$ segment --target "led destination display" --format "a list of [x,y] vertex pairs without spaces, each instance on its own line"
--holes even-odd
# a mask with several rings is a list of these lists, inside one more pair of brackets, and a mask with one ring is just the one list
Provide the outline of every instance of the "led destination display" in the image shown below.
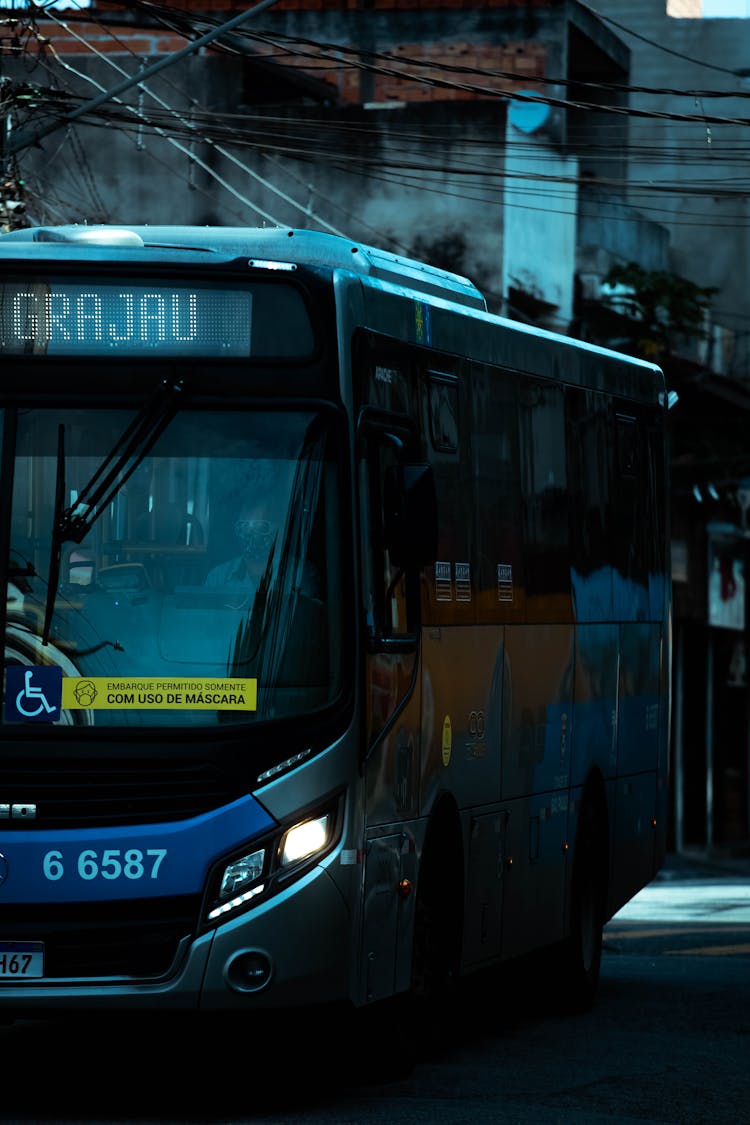
[[246,357],[252,355],[253,295],[248,287],[226,288],[207,284],[181,285],[88,281],[76,282],[42,279],[31,281],[7,281],[0,286],[0,353],[8,355],[35,354],[54,356],[111,354]]

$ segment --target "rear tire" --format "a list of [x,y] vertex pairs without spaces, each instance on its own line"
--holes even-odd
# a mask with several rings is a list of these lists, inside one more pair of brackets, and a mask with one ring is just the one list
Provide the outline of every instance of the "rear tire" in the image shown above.
[[571,892],[570,932],[562,948],[558,968],[560,984],[560,998],[564,1010],[573,1013],[587,1012],[594,1003],[599,983],[606,895],[606,835],[602,817],[598,812],[598,803],[588,800],[582,808],[576,840]]

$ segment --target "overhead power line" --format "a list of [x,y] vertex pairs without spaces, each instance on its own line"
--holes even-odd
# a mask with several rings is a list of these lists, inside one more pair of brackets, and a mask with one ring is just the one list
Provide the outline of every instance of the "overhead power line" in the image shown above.
[[228,31],[275,4],[278,0],[261,0],[255,6],[242,12],[180,50],[165,56],[147,68],[137,76],[129,76],[110,90],[103,90],[100,95],[67,114],[62,121],[49,122],[45,125],[13,135],[5,146],[6,155],[12,155],[21,149],[36,143],[61,125],[65,121],[70,122],[90,112],[153,75],[215,40],[219,35]]
[[[176,121],[192,136],[197,135],[202,142],[210,145],[224,157],[277,196],[331,233],[343,235],[341,231],[314,213],[310,207],[302,204],[240,161],[235,155],[219,145],[199,131],[193,123],[171,107],[141,81],[139,76],[138,87],[142,92],[156,101],[169,115],[170,119]],[[277,225],[282,225],[267,212],[242,196],[234,189],[230,188],[218,173],[196,157],[194,153],[188,152],[189,158],[198,164],[240,200],[258,214]],[[111,59],[104,55],[80,37],[74,36],[99,58],[121,73],[125,72]],[[140,121],[148,122],[148,118],[138,109],[136,113]],[[173,134],[166,138],[174,143]],[[166,135],[163,129],[156,129],[162,135]],[[87,77],[77,73],[77,77]],[[120,103],[120,98],[115,98],[116,102]]]
[[[461,72],[461,68],[453,65],[391,55],[387,53],[367,51],[361,48],[330,44],[278,34],[245,31],[242,37],[252,41],[265,43],[298,57],[327,61],[333,67],[341,66],[341,55],[348,58],[348,65],[377,74],[439,89],[458,90],[483,97],[534,103],[541,102],[557,108],[574,109],[626,118],[632,117],[704,124],[750,125],[750,118],[709,115],[704,113],[688,114],[664,110],[638,108],[555,97],[542,91],[531,93],[514,89],[499,90],[490,86],[456,81],[433,76],[436,70],[447,74]],[[518,82],[520,76],[513,72],[479,71],[472,68],[471,73],[486,78],[500,77]],[[382,63],[384,59],[409,69],[398,69]],[[550,79],[534,79],[538,83],[549,85]],[[430,70],[431,75],[417,73],[420,68]],[[314,48],[319,52],[312,55],[309,48]],[[568,82],[558,84],[576,84]]]
[[[108,123],[117,120],[126,125],[137,124],[167,139],[243,203],[273,222],[277,220],[248,200],[185,147],[178,144],[177,136],[216,145],[219,138],[235,146],[251,147],[266,157],[270,150],[295,160],[309,163],[323,159],[329,167],[340,168],[343,172],[382,179],[415,190],[426,190],[478,200],[490,198],[479,185],[486,181],[501,185],[510,174],[501,167],[489,168],[486,160],[480,165],[468,163],[464,167],[457,160],[441,168],[432,161],[399,158],[388,166],[381,157],[368,163],[360,153],[347,154],[344,146],[334,141],[329,142],[328,147],[321,144],[319,132],[314,149],[299,140],[290,140],[281,133],[274,137],[260,136],[259,125],[265,118],[253,117],[252,132],[239,131],[235,115],[224,115],[222,119],[229,122],[225,131],[208,127],[205,111],[193,109],[188,123],[163,102],[168,116],[160,116],[152,110],[147,114],[116,99],[117,108],[110,102],[102,104],[91,119],[81,118],[81,123],[93,124],[98,120]],[[516,174],[525,199],[537,194],[540,204],[539,209],[553,211],[557,209],[553,204],[563,182],[559,176],[538,175],[528,169]],[[226,150],[217,150],[293,207],[310,216],[313,221],[324,222],[307,207],[259,176]],[[602,181],[615,188],[626,186],[634,192],[640,189],[648,194],[686,193],[687,184],[634,184],[631,179]],[[721,194],[726,198],[745,198],[747,193],[740,185],[724,190],[711,182],[696,186],[695,194],[716,197]],[[440,175],[459,177],[464,186],[439,184]],[[512,202],[506,189],[504,200],[509,206],[524,206],[519,202]],[[683,207],[680,219],[672,220],[676,225],[685,223],[687,215]],[[652,215],[658,210],[652,204],[641,207]],[[704,116],[690,118],[701,125],[706,121]],[[138,84],[143,75],[142,71],[132,79]],[[204,114],[202,123],[198,123],[198,113]],[[492,185],[491,190],[496,193],[502,188]],[[339,207],[334,201],[326,200],[332,207]],[[69,68],[79,78],[89,79]],[[539,188],[530,187],[536,178]],[[541,205],[543,200],[549,201],[546,208]],[[318,122],[320,129],[328,126]],[[503,148],[503,142],[498,142],[498,148]],[[689,225],[699,225],[688,219]]]
[[[605,92],[639,93],[648,95],[696,98],[750,98],[750,91],[736,91],[637,86],[633,84],[584,80],[546,75],[532,81],[546,86],[583,88]],[[186,9],[179,10],[147,0],[121,0],[121,6],[127,10],[141,13],[153,22],[185,35],[196,34],[199,27],[215,26],[218,21],[203,13],[199,14]],[[303,43],[335,51],[346,51],[375,59],[402,63],[410,68],[434,69],[436,64],[428,60],[385,51],[366,51],[358,46],[350,47],[291,36],[283,36],[285,41]],[[742,73],[681,54],[632,31],[608,16],[584,4],[595,17],[613,24],[620,29],[668,53],[733,77],[743,77]],[[438,66],[446,72],[484,77],[497,77],[517,83],[520,78],[518,72],[473,67],[454,63],[443,62]],[[231,49],[219,40],[213,44],[216,49]],[[90,19],[90,11],[79,13],[80,18]],[[245,29],[238,37],[247,37]]]
[[[227,44],[220,44],[221,37],[236,29],[234,40],[241,39],[270,46],[289,55],[327,65],[328,70],[340,69],[344,57],[346,66],[437,89],[458,90],[486,98],[495,98],[544,103],[557,108],[574,109],[612,115],[616,117],[680,121],[704,124],[750,125],[750,118],[710,115],[703,112],[692,114],[562,98],[540,90],[534,93],[457,81],[447,77],[435,77],[435,71],[448,75],[470,75],[484,80],[499,79],[517,84],[520,76],[515,72],[474,68],[445,62],[437,64],[433,61],[385,52],[367,50],[361,47],[330,43],[277,33],[257,32],[239,27],[239,16],[222,25],[203,18],[201,24],[213,24],[211,31],[194,40],[185,48],[169,56],[169,64],[162,60],[153,66],[167,66],[206,43],[228,50]],[[750,97],[750,91],[679,90],[668,88],[635,87],[608,83],[582,83],[577,80],[545,77],[531,80],[541,86],[583,87],[606,91],[637,92],[656,95],[688,96],[693,99]],[[185,18],[177,23],[183,34],[188,35],[194,28],[194,20]],[[276,1],[264,0],[251,13]],[[128,87],[126,82],[112,91],[118,94]],[[102,103],[103,96],[92,103]],[[148,5],[149,10],[156,10],[156,6]],[[148,6],[140,4],[139,11]],[[155,72],[150,70],[143,78]],[[235,46],[231,53],[238,53]]]

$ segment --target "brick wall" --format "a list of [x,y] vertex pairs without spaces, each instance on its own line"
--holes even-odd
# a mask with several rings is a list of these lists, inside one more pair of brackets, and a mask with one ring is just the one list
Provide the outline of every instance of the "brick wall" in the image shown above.
[[[545,76],[546,46],[537,40],[492,41],[492,35],[465,41],[448,38],[432,43],[422,41],[377,43],[374,49],[387,52],[405,61],[379,62],[377,73],[367,69],[367,58],[360,63],[355,54],[319,52],[319,61],[311,61],[309,46],[305,58],[289,50],[259,42],[249,45],[252,51],[261,56],[269,56],[282,65],[298,68],[335,86],[344,104],[372,103],[476,100],[520,88],[532,88]],[[102,54],[152,58],[184,48],[189,41],[182,36],[164,31],[86,22],[71,23],[73,34],[57,23],[40,21],[40,31],[61,56],[92,56],[87,44]],[[462,8],[478,10],[475,0],[370,0],[373,7],[384,9],[411,9]],[[330,13],[363,7],[362,0],[280,0],[273,10],[302,11],[313,9]],[[205,12],[213,9],[231,18],[232,12],[246,6],[224,0],[181,0],[172,7]],[[443,67],[457,66],[480,71],[500,71],[518,78],[496,77],[446,72]],[[523,0],[487,0],[478,7],[529,8]],[[540,0],[539,7],[549,7],[553,0]],[[357,47],[354,38],[340,45]],[[411,74],[423,79],[419,82],[412,81]],[[415,67],[408,60],[416,60],[422,65]],[[393,74],[382,73],[385,67]]]
[[[555,6],[559,0],[459,0],[278,0],[273,6],[273,11],[364,11],[392,9],[429,11],[448,8],[473,10],[490,8],[509,9],[547,9]],[[170,6],[174,9],[202,13],[226,13],[228,19],[233,14],[246,9],[249,5],[243,0],[171,0]],[[102,11],[122,11],[121,4],[99,2],[96,7]]]
[[[546,54],[544,46],[538,42],[516,43],[509,45],[469,42],[434,44],[415,42],[401,44],[388,50],[397,59],[377,65],[379,72],[371,76],[365,100],[381,103],[394,101],[415,102],[465,100],[494,96],[497,92],[532,86],[543,78]],[[258,54],[272,55],[285,65],[296,66],[334,84],[344,102],[355,104],[363,100],[362,82],[363,72],[355,55],[348,55],[346,63],[328,59],[318,67],[311,68],[309,59],[301,59],[292,54],[279,57],[276,49],[258,43],[254,48]],[[517,80],[457,72],[446,72],[443,68],[452,66],[487,71],[501,71],[517,75]],[[479,93],[474,89],[461,89],[462,86],[483,88],[487,93]],[[400,73],[382,74],[382,67]],[[422,81],[414,82],[411,74],[418,76]],[[415,60],[421,65],[414,67],[409,60]]]
[[189,41],[182,36],[157,30],[152,31],[84,22],[72,23],[70,32],[56,24],[38,21],[39,32],[57,53],[66,56],[79,55],[92,57],[92,49],[108,56],[136,54],[140,57],[150,57],[174,52],[186,46]]

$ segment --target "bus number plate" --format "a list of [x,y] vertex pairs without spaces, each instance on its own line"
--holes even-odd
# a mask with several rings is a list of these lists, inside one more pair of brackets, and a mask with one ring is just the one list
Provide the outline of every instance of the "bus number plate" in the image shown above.
[[0,980],[41,978],[44,974],[44,946],[42,942],[22,941],[16,942],[0,941]]

